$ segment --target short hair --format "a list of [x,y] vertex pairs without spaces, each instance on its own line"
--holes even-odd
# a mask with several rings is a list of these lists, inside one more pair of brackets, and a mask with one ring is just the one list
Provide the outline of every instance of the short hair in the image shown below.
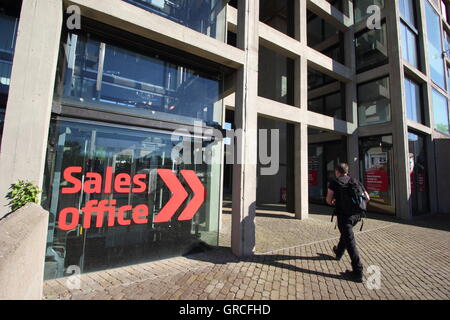
[[340,174],[344,174],[345,175],[349,173],[349,168],[348,164],[344,163],[341,163],[335,167],[335,170],[339,172]]

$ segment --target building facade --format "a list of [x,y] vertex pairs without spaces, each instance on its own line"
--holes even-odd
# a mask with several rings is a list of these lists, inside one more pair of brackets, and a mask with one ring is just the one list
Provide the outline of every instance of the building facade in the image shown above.
[[[327,184],[337,162],[348,161],[352,175],[363,181],[372,198],[370,210],[408,220],[420,215],[448,211],[448,176],[450,76],[450,6],[447,1],[433,0],[240,0],[236,1],[216,0],[0,0],[0,95],[0,195],[0,217],[10,212],[6,195],[11,185],[19,180],[32,181],[42,189],[41,204],[50,213],[46,257],[46,278],[64,277],[72,265],[86,272],[183,254],[201,244],[218,245],[222,206],[227,198],[232,208],[231,245],[236,256],[252,255],[255,245],[255,214],[257,206],[272,203],[282,204],[299,219],[307,219],[311,205],[323,204]],[[261,168],[267,165],[258,160],[258,129],[277,129],[279,133],[280,168],[275,175],[260,175]],[[214,139],[214,132],[225,133],[230,128],[242,130],[240,143],[235,145],[232,164],[224,164],[224,141]],[[174,158],[178,145],[192,141],[181,156],[195,160],[187,163]],[[207,152],[210,161],[195,158]]]

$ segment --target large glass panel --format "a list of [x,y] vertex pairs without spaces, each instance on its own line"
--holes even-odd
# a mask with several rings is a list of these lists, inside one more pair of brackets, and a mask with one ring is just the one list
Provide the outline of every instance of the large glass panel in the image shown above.
[[159,15],[183,25],[201,33],[225,42],[225,25],[226,23],[222,0],[204,0],[200,1],[186,0],[123,0],[151,12]]
[[275,51],[269,49],[263,46],[260,46],[259,53],[259,66],[258,89],[258,95],[262,97],[286,104],[294,105],[294,69],[295,61]]
[[405,92],[407,111],[407,115],[408,119],[422,124],[422,102],[421,91],[420,86],[413,81],[405,77]]
[[[346,162],[347,157],[346,152],[346,144],[341,140],[337,140],[335,141],[330,141],[322,143],[315,143],[309,144],[308,151],[309,181],[309,200],[314,203],[323,204],[325,200],[328,184],[335,176],[334,170],[337,164],[342,162]],[[313,130],[309,130],[310,134],[310,137],[316,135],[320,136],[320,133],[313,134]]]
[[358,113],[360,126],[383,123],[391,121],[390,100],[389,77],[359,85],[358,88]]
[[427,157],[424,137],[410,132],[408,136],[409,144],[409,163],[411,190],[411,202],[413,215],[418,215],[429,212],[429,210],[427,166]]
[[0,14],[0,80],[0,96],[6,96],[9,89],[11,72],[17,31],[18,22],[18,18],[1,13]]
[[295,37],[295,14],[294,1],[288,0],[260,0],[260,21],[285,34],[291,37]]
[[437,90],[433,89],[432,98],[433,105],[434,121],[434,125],[435,129],[441,132],[448,134],[450,133],[449,128],[449,115],[448,102],[445,96],[439,93]]
[[[143,262],[183,254],[202,243],[218,245],[218,237],[220,181],[220,165],[187,164],[172,154],[178,140],[192,141],[192,137],[173,137],[170,132],[135,129],[96,123],[88,123],[65,120],[52,122],[48,151],[43,206],[50,212],[48,242],[45,274],[47,278],[63,277],[69,266],[78,266],[82,272],[87,272]],[[220,143],[211,144],[209,139],[201,137],[200,144],[212,151],[211,163],[220,163]],[[167,219],[158,221],[168,202],[177,191],[181,192],[182,204],[177,203],[173,213],[169,210]],[[207,197],[198,210],[193,199],[194,194]],[[190,216],[180,218],[186,208],[193,205]],[[167,169],[165,180],[159,169]],[[191,157],[193,157],[195,144],[191,144]],[[181,170],[188,170],[194,177],[185,176],[186,172]],[[196,184],[203,185],[203,189]]]
[[308,101],[308,110],[325,115],[332,117],[336,119],[345,120],[345,113],[343,97],[341,92],[336,92],[325,96]]
[[207,73],[176,62],[158,53],[148,53],[143,54],[119,46],[108,44],[84,35],[70,34],[68,40],[63,99],[63,103],[73,104],[102,110],[110,112],[125,113],[136,116],[181,123],[192,124],[196,119],[212,126],[220,126],[222,113],[222,101],[219,96],[221,88],[221,73]]
[[382,9],[383,7],[384,9],[384,0],[355,0],[354,3],[354,10],[355,22],[358,22],[368,17],[372,12],[368,13],[368,10],[369,6],[376,5]]
[[432,80],[438,85],[446,90],[445,77],[442,42],[441,37],[441,27],[440,20],[439,16],[430,3],[426,0],[426,15],[427,25],[428,47],[428,58],[430,67],[431,75]]
[[399,3],[400,8],[401,16],[406,22],[413,26],[416,26],[415,9],[415,0],[400,0]]
[[375,67],[388,63],[387,31],[385,22],[383,23],[380,29],[376,29],[364,31],[356,35],[355,47],[356,53],[356,62],[357,72],[362,72]]
[[417,68],[419,67],[418,54],[417,42],[418,37],[409,27],[402,22],[401,25],[402,48],[402,55],[403,59],[413,66]]
[[360,163],[361,177],[363,177],[365,187],[371,198],[368,208],[369,211],[393,214],[395,213],[395,198],[393,178],[394,166],[392,136],[384,136],[380,137],[372,137],[360,139]]

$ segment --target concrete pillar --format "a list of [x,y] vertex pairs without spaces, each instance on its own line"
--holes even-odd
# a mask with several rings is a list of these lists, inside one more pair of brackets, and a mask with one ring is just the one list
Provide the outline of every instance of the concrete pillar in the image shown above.
[[233,169],[232,221],[231,247],[234,254],[241,257],[252,255],[255,247],[255,221],[257,178],[257,112],[256,105],[258,86],[258,64],[259,34],[258,30],[259,20],[259,1],[247,0],[238,1],[238,14],[237,43],[239,48],[246,51],[245,65],[237,73],[235,119],[235,128],[242,131],[242,144],[236,146],[235,163]]
[[5,120],[0,158],[0,218],[9,212],[8,201],[5,197],[11,185],[21,179],[25,179],[33,182],[42,187],[47,144],[56,70],[58,57],[63,14],[62,1],[54,0],[24,0],[22,6],[15,52],[11,77],[11,82]]
[[394,174],[396,216],[405,219],[409,219],[412,217],[409,203],[411,195],[409,168],[408,130],[406,116],[406,105],[403,97],[404,87],[404,72],[401,48],[401,39],[399,25],[399,9],[397,1],[389,1],[386,3],[387,9],[387,29],[389,42],[390,80],[391,110],[393,129],[393,144],[395,169]]
[[[356,58],[354,40],[355,31],[353,27],[350,27],[344,34],[345,65],[352,70],[352,81],[345,84],[345,99],[346,121],[358,125],[357,83],[356,78]],[[359,137],[357,129],[353,134],[347,137],[347,157],[351,176],[361,180],[359,164]],[[343,6],[343,13],[349,17],[350,21],[354,21],[353,1],[349,0],[350,1],[344,1]]]
[[[297,219],[308,219],[309,213],[309,196],[308,173],[308,132],[307,119],[303,118],[299,124],[295,124],[294,129],[294,151],[295,199],[295,215]],[[308,66],[306,56],[302,54],[295,62],[295,106],[301,109],[299,111],[306,116],[308,105]],[[307,5],[306,1],[300,0],[295,0],[295,38],[303,44],[307,45]]]

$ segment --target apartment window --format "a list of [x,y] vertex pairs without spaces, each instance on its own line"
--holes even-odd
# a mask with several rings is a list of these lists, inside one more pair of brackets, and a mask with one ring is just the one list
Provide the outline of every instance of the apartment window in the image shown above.
[[91,35],[82,33],[78,34],[72,33],[68,35],[67,47],[68,56],[65,63],[64,82],[62,97],[62,104],[74,105],[107,112],[122,113],[134,116],[186,124],[192,124],[197,120],[213,126],[221,123],[222,111],[222,102],[220,95],[222,74],[217,71],[206,70],[197,63],[195,67],[188,64],[192,63],[185,58],[181,64],[177,58],[160,48],[156,48],[157,44],[149,48],[140,46],[131,41],[125,46],[107,43]]
[[385,2],[384,0],[355,0],[354,3],[354,10],[355,22],[358,22],[366,18],[372,14],[373,12],[369,11],[368,13],[368,8],[373,5],[375,5],[381,8],[384,8]]
[[417,29],[415,1],[409,0],[400,0],[401,22],[402,51],[403,59],[409,63],[417,68],[419,67],[418,54],[418,39],[419,33]]
[[427,25],[428,47],[428,56],[429,64],[431,72],[431,77],[434,83],[438,84],[441,88],[445,88],[445,76],[443,54],[443,50],[441,36],[441,25],[439,16],[430,3],[426,0],[426,15]]
[[422,104],[421,89],[419,85],[413,81],[405,77],[405,94],[406,98],[407,116],[408,119],[419,123],[423,123],[422,110]]
[[389,77],[358,85],[358,107],[359,125],[362,126],[383,123],[391,121],[390,102]]
[[381,29],[366,30],[356,35],[355,47],[356,53],[356,64],[357,72],[362,72],[375,67],[388,63],[387,31],[385,22],[381,25]]
[[435,89],[433,89],[432,98],[433,105],[434,119],[435,124],[434,125],[435,129],[443,133],[450,134],[449,127],[449,116],[448,101],[446,97],[441,94]]
[[224,14],[220,14],[223,10],[223,0],[217,0],[189,1],[183,0],[124,0],[124,1],[166,18],[199,32],[222,41],[225,41],[225,29],[226,22]]

